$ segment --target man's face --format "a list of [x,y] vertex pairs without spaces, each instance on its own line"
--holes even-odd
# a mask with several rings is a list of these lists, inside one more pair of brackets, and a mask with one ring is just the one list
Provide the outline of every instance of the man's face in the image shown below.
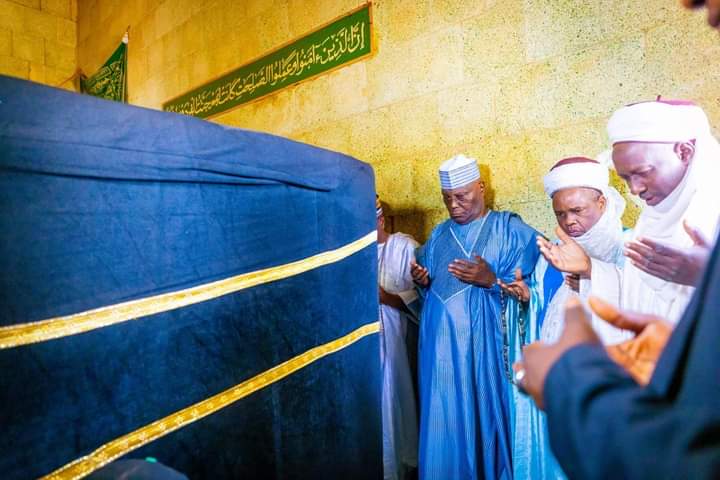
[[452,220],[459,224],[466,224],[474,220],[480,216],[484,210],[484,185],[482,181],[477,181],[465,186],[450,190],[442,190],[443,200],[450,216]]
[[552,199],[553,208],[557,219],[558,224],[565,233],[572,237],[577,237],[581,236],[591,229],[597,222],[605,211],[606,205],[606,198],[599,192],[591,188],[578,187],[559,190],[553,194]]
[[686,144],[663,144],[627,142],[613,145],[613,160],[618,174],[627,184],[632,194],[638,196],[650,206],[656,205],[666,198],[679,184],[686,173],[694,148]]

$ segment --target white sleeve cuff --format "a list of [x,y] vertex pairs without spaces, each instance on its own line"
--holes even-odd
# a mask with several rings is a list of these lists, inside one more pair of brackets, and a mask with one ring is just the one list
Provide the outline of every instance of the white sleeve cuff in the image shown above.
[[418,296],[418,295],[415,289],[411,289],[409,290],[403,291],[398,293],[398,296],[402,299],[405,304],[405,305],[409,305],[416,300],[417,300]]

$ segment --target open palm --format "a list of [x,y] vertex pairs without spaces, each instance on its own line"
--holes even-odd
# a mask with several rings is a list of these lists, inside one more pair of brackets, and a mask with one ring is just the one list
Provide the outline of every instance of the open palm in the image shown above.
[[556,227],[556,232],[561,243],[554,244],[541,237],[537,237],[537,243],[540,250],[549,263],[562,272],[579,275],[583,277],[589,276],[590,268],[590,259],[581,246],[570,237],[560,227]]

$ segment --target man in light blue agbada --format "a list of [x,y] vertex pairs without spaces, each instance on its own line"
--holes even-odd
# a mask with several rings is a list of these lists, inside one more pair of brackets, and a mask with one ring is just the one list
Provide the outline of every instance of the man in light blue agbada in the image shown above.
[[436,227],[425,245],[418,250],[417,263],[412,265],[411,272],[424,298],[420,322],[419,365],[420,414],[419,471],[420,479],[512,479],[512,469],[508,396],[509,361],[507,325],[515,324],[518,309],[509,305],[516,301],[502,294],[496,280],[512,281],[518,268],[523,276],[531,272],[539,255],[535,241],[536,231],[524,223],[515,213],[490,211],[484,201],[485,187],[475,160],[459,154],[443,163],[439,171],[443,198],[450,218]]

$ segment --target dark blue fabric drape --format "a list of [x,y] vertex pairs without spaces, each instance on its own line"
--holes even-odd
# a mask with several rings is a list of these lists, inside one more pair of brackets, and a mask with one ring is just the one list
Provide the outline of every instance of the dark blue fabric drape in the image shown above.
[[[368,166],[347,156],[265,134],[238,130],[183,116],[138,108],[66,92],[0,76],[0,326],[45,319],[184,288],[296,260],[345,245],[375,229],[373,172]],[[48,473],[115,438],[230,387],[316,345],[328,342],[377,319],[376,254],[372,245],[342,261],[293,277],[191,306],[65,338],[0,351],[0,477],[7,479],[33,477]],[[215,414],[129,454],[128,458],[151,456],[193,478],[378,478],[381,474],[378,341],[375,334]]]

